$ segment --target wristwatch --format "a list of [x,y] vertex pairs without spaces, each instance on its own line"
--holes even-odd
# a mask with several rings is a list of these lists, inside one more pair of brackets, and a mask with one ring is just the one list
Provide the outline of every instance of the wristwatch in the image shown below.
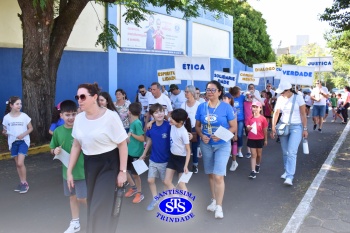
[[126,173],[128,171],[126,170],[120,170],[120,172]]
[[303,130],[306,131],[307,131],[307,127],[304,127]]

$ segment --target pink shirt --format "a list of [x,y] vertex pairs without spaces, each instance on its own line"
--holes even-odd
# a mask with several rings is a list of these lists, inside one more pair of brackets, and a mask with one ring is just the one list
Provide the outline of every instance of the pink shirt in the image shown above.
[[257,134],[253,133],[251,129],[248,133],[248,139],[259,140],[264,139],[264,128],[265,130],[268,126],[268,124],[266,119],[264,116],[260,115],[260,116],[256,118],[254,117],[250,117],[248,120],[248,125],[252,126],[255,122],[257,129]]

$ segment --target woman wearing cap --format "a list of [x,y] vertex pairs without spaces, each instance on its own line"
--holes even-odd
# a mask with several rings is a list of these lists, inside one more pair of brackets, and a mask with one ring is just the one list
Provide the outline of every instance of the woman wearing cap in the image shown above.
[[215,218],[223,218],[222,205],[225,187],[224,178],[228,161],[230,156],[231,149],[231,145],[230,141],[227,142],[219,138],[214,135],[215,131],[221,126],[234,133],[237,127],[236,121],[234,121],[235,117],[233,113],[232,108],[229,104],[221,102],[220,100],[223,94],[223,88],[218,81],[213,80],[207,83],[206,90],[206,95],[208,98],[208,102],[199,105],[196,114],[196,133],[201,137],[200,148],[202,152],[204,168],[205,173],[209,175],[209,181],[212,198],[212,202],[207,208],[207,210],[215,212]]
[[302,96],[297,94],[293,89],[292,91],[292,85],[288,82],[285,81],[280,83],[276,93],[280,93],[281,95],[277,100],[273,116],[272,125],[271,137],[274,138],[276,134],[276,129],[277,119],[280,112],[282,112],[282,116],[280,120],[284,123],[288,123],[290,116],[294,99],[295,97],[295,102],[293,110],[289,127],[289,135],[285,136],[280,136],[281,147],[283,152],[284,172],[281,178],[285,179],[284,184],[289,186],[293,186],[293,180],[296,168],[296,161],[298,148],[302,138],[307,138],[308,134],[307,129],[307,125],[306,110],[305,103]]

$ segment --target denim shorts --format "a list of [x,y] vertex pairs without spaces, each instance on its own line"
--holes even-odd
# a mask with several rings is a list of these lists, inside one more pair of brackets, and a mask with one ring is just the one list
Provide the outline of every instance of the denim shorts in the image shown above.
[[313,105],[313,109],[312,116],[314,117],[318,116],[320,117],[324,117],[326,112],[326,105]]
[[63,179],[63,181],[64,195],[68,197],[70,196],[77,195],[75,196],[79,199],[83,199],[87,198],[87,191],[86,180],[74,180],[74,188],[71,188],[71,191],[69,191],[68,184],[67,185],[67,180]]
[[163,182],[165,178],[166,169],[167,165],[167,162],[163,163],[158,163],[154,162],[151,160],[149,160],[149,167],[148,174],[148,178],[160,178]]
[[230,155],[231,149],[231,145],[230,141],[226,142],[222,144],[214,145],[207,144],[202,141],[200,143],[200,148],[202,152],[203,163],[204,165],[204,170],[205,174],[213,174],[222,176],[226,176],[226,171],[227,165]]
[[24,140],[17,140],[12,143],[11,152],[11,156],[14,157],[18,156],[18,154],[22,154],[26,156],[28,152],[28,146],[25,142]]

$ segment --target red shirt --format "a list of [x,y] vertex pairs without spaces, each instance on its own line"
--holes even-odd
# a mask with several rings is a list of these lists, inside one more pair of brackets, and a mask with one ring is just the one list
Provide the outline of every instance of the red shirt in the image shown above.
[[268,123],[265,117],[261,115],[260,116],[256,118],[253,116],[248,119],[247,118],[248,125],[252,126],[255,122],[256,123],[257,133],[252,132],[252,128],[248,133],[248,139],[259,140],[264,139],[264,128],[265,130],[268,126]]

